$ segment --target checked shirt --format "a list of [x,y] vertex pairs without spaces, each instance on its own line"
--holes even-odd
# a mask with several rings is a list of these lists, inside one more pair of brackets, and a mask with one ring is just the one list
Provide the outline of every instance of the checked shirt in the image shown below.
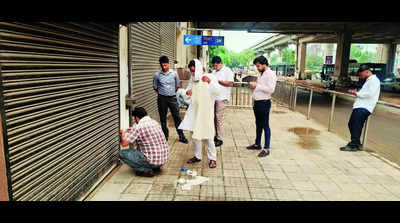
[[139,122],[136,126],[128,130],[125,135],[125,139],[130,143],[136,141],[137,145],[140,150],[148,160],[150,164],[157,165],[162,165],[168,162],[168,144],[166,140],[163,132],[160,125],[156,121],[152,119],[148,116],[144,116]]

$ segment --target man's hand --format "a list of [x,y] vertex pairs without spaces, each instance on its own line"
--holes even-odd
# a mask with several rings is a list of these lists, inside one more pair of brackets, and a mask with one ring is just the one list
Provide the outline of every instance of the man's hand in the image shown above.
[[357,95],[357,90],[353,89],[349,89],[351,90],[348,90],[348,93],[355,95]]
[[120,132],[121,145],[122,147],[126,147],[129,146],[129,142],[124,139],[124,130],[121,129]]
[[256,87],[256,82],[251,82],[250,81],[249,86],[251,89],[255,89]]
[[203,76],[202,79],[203,83],[204,82],[210,83],[211,81],[209,77],[205,76]]
[[186,95],[191,96],[192,96],[192,90],[191,89],[187,91],[186,90]]
[[234,82],[226,81],[219,80],[218,83],[223,86],[228,87],[233,87],[234,86]]

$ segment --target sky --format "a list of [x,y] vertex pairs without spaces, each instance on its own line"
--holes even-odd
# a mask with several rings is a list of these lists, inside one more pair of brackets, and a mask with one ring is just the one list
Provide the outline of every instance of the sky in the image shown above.
[[269,36],[273,35],[274,34],[266,33],[249,33],[246,31],[226,31],[220,30],[222,31],[213,31],[213,36],[224,36],[224,41],[225,47],[229,50],[231,50],[238,53],[243,50],[250,47],[259,41]]

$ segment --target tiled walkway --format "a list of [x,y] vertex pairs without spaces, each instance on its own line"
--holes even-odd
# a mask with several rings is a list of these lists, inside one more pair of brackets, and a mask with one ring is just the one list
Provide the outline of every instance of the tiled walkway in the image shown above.
[[[257,158],[258,151],[249,151],[245,147],[254,142],[255,130],[254,116],[252,110],[240,109],[227,109],[225,115],[225,139],[222,147],[217,148],[217,168],[209,169],[205,150],[203,150],[203,161],[194,165],[186,164],[185,161],[193,156],[193,146],[190,139],[190,135],[186,133],[187,137],[190,141],[189,145],[178,142],[176,133],[170,125],[170,148],[170,156],[168,164],[164,166],[160,175],[150,178],[135,176],[134,172],[126,165],[119,166],[87,199],[94,201],[105,200],[124,201],[255,201],[277,200],[282,201],[289,200],[293,201],[360,200],[400,200],[400,170],[392,166],[366,151],[356,152],[341,152],[338,148],[347,142],[312,120],[306,120],[304,115],[289,110],[273,103],[270,119],[270,124],[272,132],[271,143],[271,155],[263,158]],[[209,177],[209,181],[198,186],[193,186],[191,191],[183,191],[175,181],[180,177],[182,167],[196,170],[200,175]]]

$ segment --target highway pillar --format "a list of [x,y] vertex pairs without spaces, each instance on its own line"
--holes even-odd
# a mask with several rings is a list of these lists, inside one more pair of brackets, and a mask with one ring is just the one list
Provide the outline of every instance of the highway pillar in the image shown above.
[[387,72],[386,72],[389,76],[392,73],[396,74],[397,72],[393,69],[395,69],[395,60],[397,48],[397,44],[391,43],[393,44],[388,44],[389,49],[387,63]]
[[297,44],[296,61],[296,79],[305,79],[305,72],[306,58],[306,54],[307,44],[301,42]]
[[339,78],[338,79],[337,85],[341,87],[346,87],[350,86],[351,82],[351,78],[348,75],[348,68],[349,62],[352,33],[351,30],[350,30],[345,27],[345,29],[341,32],[337,34],[337,41],[338,39],[337,46],[335,64],[334,76]]

